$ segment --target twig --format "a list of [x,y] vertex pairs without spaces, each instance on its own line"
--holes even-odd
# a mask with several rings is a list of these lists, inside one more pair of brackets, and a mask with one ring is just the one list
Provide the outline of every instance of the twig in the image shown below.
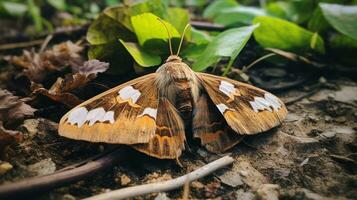
[[314,89],[308,92],[296,97],[296,98],[291,99],[285,102],[286,105],[292,105],[292,104],[301,100],[307,97],[309,97],[316,93],[318,90],[319,92],[319,88],[314,88]]
[[75,182],[88,177],[111,166],[116,162],[124,158],[125,153],[123,153],[123,149],[116,149],[116,150],[109,152],[101,157],[89,160],[85,163],[80,163],[78,166],[74,165],[48,175],[40,176],[23,180],[18,182],[7,184],[0,186],[0,199],[22,199],[31,195],[35,195],[45,191],[71,183]]
[[0,45],[0,51],[2,50],[6,50],[13,49],[29,47],[39,45],[40,45],[45,41],[42,39],[38,39],[40,40],[35,40],[23,42],[13,43],[4,44]]
[[223,31],[227,29],[227,27],[221,25],[215,24],[208,22],[195,21],[191,21],[190,23],[192,27],[193,27],[200,30],[213,31]]
[[112,191],[110,192],[101,194],[87,198],[86,200],[108,200],[121,199],[133,197],[150,193],[167,191],[175,189],[183,186],[187,181],[191,182],[198,179],[203,177],[213,172],[218,169],[230,164],[235,160],[229,156],[225,156],[198,169],[190,173],[180,177],[167,181],[156,183],[148,184],[137,186],[129,187]]

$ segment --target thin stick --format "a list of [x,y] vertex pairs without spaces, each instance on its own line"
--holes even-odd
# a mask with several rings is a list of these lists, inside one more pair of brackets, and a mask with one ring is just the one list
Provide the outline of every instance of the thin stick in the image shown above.
[[42,39],[38,39],[40,40],[36,40],[24,42],[12,43],[4,44],[0,45],[0,50],[5,50],[21,48],[29,47],[39,45],[40,45],[45,41]]
[[164,26],[166,30],[168,35],[168,39],[169,45],[170,55],[173,55],[173,53],[171,41],[171,35],[165,23],[161,18],[157,18]]
[[246,72],[253,66],[259,62],[263,60],[276,55],[275,53],[271,53],[266,55],[265,55],[261,57],[254,61],[246,67],[244,67],[242,71],[244,72],[242,73]]
[[184,29],[182,34],[180,42],[177,53],[175,54],[178,56],[180,52],[184,37],[188,27],[191,25],[189,24],[187,24]]
[[167,181],[156,183],[148,184],[137,186],[129,187],[112,191],[87,198],[85,200],[107,200],[122,199],[129,198],[150,193],[167,191],[175,189],[183,186],[187,181],[191,182],[198,179],[203,177],[223,167],[233,163],[234,159],[229,156],[225,156],[198,169],[190,173],[180,177]]
[[81,163],[77,165],[73,165],[62,170],[53,173],[48,175],[40,176],[26,179],[15,183],[5,184],[0,186],[0,199],[20,199],[29,198],[30,195],[37,195],[54,188],[66,185],[85,178],[89,177],[98,172],[113,165],[116,162],[125,157],[122,149],[117,149],[111,152],[108,152],[100,157],[89,160],[85,163]]

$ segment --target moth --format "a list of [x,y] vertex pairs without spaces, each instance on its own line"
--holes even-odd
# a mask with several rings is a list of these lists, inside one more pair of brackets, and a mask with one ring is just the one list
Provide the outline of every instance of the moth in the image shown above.
[[62,117],[59,124],[59,134],[72,139],[117,144],[126,144],[145,154],[162,159],[177,159],[185,149],[186,133],[191,132],[194,138],[198,138],[203,146],[208,150],[215,153],[223,152],[237,144],[247,135],[251,135],[266,131],[280,124],[287,114],[287,110],[283,102],[271,93],[250,85],[227,78],[204,73],[195,72],[178,56],[187,27],[186,25],[177,53],[172,53],[171,38],[168,29],[170,55],[164,63],[153,73],[135,79],[120,85],[90,99],[75,107]]

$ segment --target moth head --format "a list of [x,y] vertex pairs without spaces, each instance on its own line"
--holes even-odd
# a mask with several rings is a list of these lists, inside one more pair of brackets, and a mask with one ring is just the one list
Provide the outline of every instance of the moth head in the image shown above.
[[182,59],[177,55],[171,55],[166,59],[165,63],[169,63],[169,62],[173,63],[177,63],[182,62]]

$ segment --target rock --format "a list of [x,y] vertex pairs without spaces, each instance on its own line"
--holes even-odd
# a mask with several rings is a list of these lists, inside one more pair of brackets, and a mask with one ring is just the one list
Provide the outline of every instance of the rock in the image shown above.
[[55,172],[56,168],[56,167],[55,163],[50,159],[52,158],[48,158],[40,161],[34,164],[28,166],[27,169],[28,171],[34,175],[38,176],[41,175],[51,174],[51,173]]
[[173,179],[172,178],[172,176],[170,174],[166,173],[160,176],[158,173],[154,172],[155,173],[152,173],[146,176],[145,181],[146,179],[145,183],[154,183],[161,182],[169,180]]
[[244,184],[242,180],[242,178],[239,172],[239,168],[237,167],[233,167],[233,168],[227,171],[223,174],[217,177],[223,182],[221,183],[223,183],[232,187],[236,187]]
[[263,200],[279,200],[279,192],[280,186],[275,184],[264,184],[260,186],[256,193],[257,193],[257,195],[258,199]]
[[288,113],[287,118],[286,116],[285,122],[294,122],[298,121],[302,119],[302,117],[296,114],[292,113]]
[[255,194],[253,194],[253,193],[249,191],[246,192],[242,189],[240,189],[236,191],[235,194],[237,200],[254,200],[255,198]]
[[[258,189],[261,184],[268,183],[268,182],[265,176],[263,175],[251,165],[249,161],[243,158],[239,158],[234,162],[232,170],[233,169],[235,172],[235,173],[239,173],[240,176],[242,181],[246,184],[254,191]],[[237,180],[236,183],[239,183]]]
[[323,138],[330,139],[334,138],[336,135],[337,134],[333,131],[326,131],[322,133],[321,134],[321,135]]
[[65,194],[64,196],[63,194],[62,200],[75,200],[77,199],[73,196],[69,194]]
[[322,196],[307,189],[303,188],[299,188],[297,189],[292,189],[286,190],[282,189],[279,194],[282,199],[297,199],[298,196],[298,199],[309,200],[324,200],[341,199],[341,200],[345,198],[331,198],[323,196]]
[[333,127],[332,131],[336,133],[336,137],[340,139],[342,141],[347,143],[351,143],[355,140],[356,136],[355,131],[352,127],[346,126],[337,126]]
[[357,87],[355,86],[342,86],[340,90],[334,93],[334,99],[341,102],[354,104],[355,103],[357,102]]
[[125,174],[121,176],[120,179],[120,183],[122,186],[126,186],[130,184],[131,183],[131,179],[126,175]]
[[4,162],[0,161],[0,176],[5,174],[13,168],[13,167],[10,163],[6,162]]
[[170,200],[169,196],[168,198],[166,194],[167,193],[159,193],[155,198],[154,200]]

